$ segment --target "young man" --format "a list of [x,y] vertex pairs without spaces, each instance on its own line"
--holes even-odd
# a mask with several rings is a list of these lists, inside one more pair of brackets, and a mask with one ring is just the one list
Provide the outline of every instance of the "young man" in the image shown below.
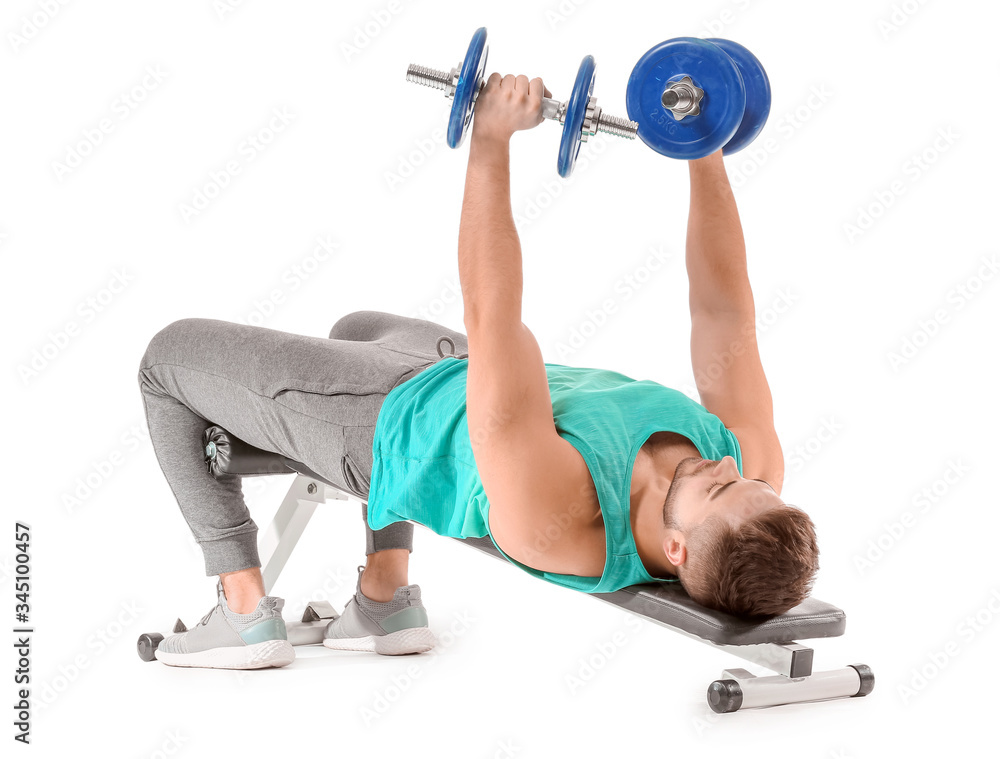
[[140,368],[140,384],[155,452],[185,516],[205,552],[207,574],[220,576],[218,605],[193,629],[162,642],[156,656],[169,665],[239,668],[283,666],[295,658],[284,634],[281,599],[264,595],[256,547],[256,527],[246,511],[237,477],[213,479],[200,463],[201,433],[209,423],[218,424],[243,441],[298,461],[366,501],[367,561],[344,613],[327,627],[325,646],[390,654],[422,652],[434,645],[418,586],[407,583],[413,521],[451,537],[489,536],[510,561],[544,580],[587,592],[607,592],[640,582],[679,581],[700,604],[752,617],[784,612],[808,596],[818,556],[812,522],[803,512],[782,502],[783,456],[773,425],[771,398],[755,342],[754,309],[738,215],[720,153],[690,163],[691,195],[687,248],[692,326],[692,361],[703,406],[653,381],[636,381],[613,371],[545,364],[535,338],[521,320],[522,257],[510,207],[509,144],[513,134],[541,123],[542,80],[492,74],[477,101],[459,239],[459,265],[467,336],[426,321],[361,311],[338,320],[327,340],[203,319],[177,321],[153,337]]

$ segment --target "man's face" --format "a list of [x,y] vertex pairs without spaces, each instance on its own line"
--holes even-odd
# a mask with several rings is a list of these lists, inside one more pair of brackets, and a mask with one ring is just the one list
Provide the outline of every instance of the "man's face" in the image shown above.
[[700,524],[711,515],[718,515],[737,526],[767,510],[785,503],[765,481],[741,477],[734,458],[726,455],[720,462],[696,457],[683,459],[677,466],[665,503],[664,511],[666,527],[686,531]]

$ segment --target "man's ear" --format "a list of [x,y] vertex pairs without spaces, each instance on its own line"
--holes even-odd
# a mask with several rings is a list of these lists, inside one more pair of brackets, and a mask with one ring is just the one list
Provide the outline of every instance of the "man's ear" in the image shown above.
[[662,546],[665,554],[669,562],[676,568],[683,564],[686,560],[686,546],[684,534],[676,529],[668,529],[664,538]]

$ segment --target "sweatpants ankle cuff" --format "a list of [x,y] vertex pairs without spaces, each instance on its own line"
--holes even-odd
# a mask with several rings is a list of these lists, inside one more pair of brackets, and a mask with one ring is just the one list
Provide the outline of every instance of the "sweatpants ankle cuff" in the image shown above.
[[201,543],[206,567],[206,575],[211,576],[261,566],[258,552],[257,539],[257,531],[242,533],[218,540]]

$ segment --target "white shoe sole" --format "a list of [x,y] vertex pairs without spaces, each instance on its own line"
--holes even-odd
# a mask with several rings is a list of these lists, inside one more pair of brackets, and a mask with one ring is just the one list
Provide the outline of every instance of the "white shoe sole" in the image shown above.
[[272,640],[245,646],[231,646],[184,654],[164,652],[158,649],[155,653],[156,659],[170,666],[215,668],[224,669],[255,669],[286,666],[295,660],[294,647],[286,640]]
[[400,655],[416,653],[423,653],[432,649],[436,644],[436,639],[433,633],[426,627],[404,629],[396,632],[378,636],[367,636],[355,638],[328,638],[323,641],[324,646],[331,649],[372,652],[383,655]]

